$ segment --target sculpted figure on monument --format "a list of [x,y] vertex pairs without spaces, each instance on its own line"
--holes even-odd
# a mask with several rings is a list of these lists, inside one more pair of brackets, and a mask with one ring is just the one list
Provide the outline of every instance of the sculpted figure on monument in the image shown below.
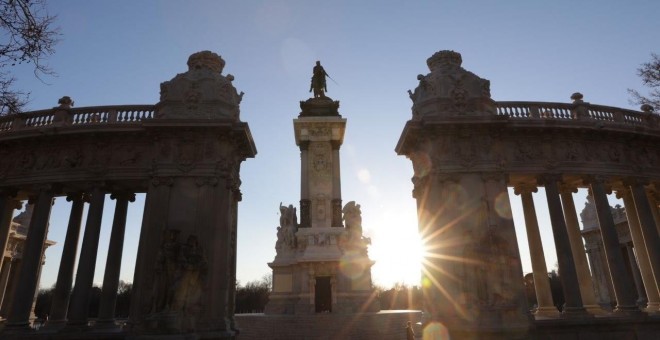
[[313,75],[311,79],[310,92],[314,92],[314,98],[320,97],[325,98],[325,92],[327,92],[326,79],[328,75],[322,66],[321,67],[320,61],[316,61],[316,65],[313,69]]
[[202,283],[205,277],[207,268],[207,262],[202,250],[198,243],[197,237],[191,234],[187,240],[186,244],[181,246],[180,271],[178,279],[176,283],[176,289],[174,299],[174,305],[172,309],[183,312],[187,312],[196,307],[199,301],[201,294]]
[[351,239],[357,238],[358,239],[362,237],[362,222],[360,205],[355,203],[355,201],[351,201],[346,204],[342,210],[343,214],[343,219],[345,223],[345,227],[349,232]]
[[165,229],[162,243],[158,253],[155,271],[155,277],[153,289],[153,297],[152,313],[170,310],[173,301],[178,272],[180,245],[178,239],[180,231],[176,229]]
[[291,205],[287,206],[289,207],[283,206],[280,202],[280,227],[278,227],[278,240],[276,244],[276,249],[281,249],[283,244],[290,248],[295,248],[295,240],[296,242],[295,234],[297,230],[297,219],[296,208]]

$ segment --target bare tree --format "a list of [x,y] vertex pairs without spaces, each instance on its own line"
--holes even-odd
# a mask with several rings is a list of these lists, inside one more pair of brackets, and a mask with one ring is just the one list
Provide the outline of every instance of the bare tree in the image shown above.
[[637,69],[639,77],[640,76],[644,85],[650,88],[650,92],[648,96],[644,96],[637,91],[632,89],[628,89],[629,94],[633,97],[629,100],[633,104],[637,104],[642,105],[647,104],[652,106],[656,110],[660,110],[660,57],[657,53],[652,53],[652,59],[650,62],[644,63]]
[[53,74],[52,70],[42,61],[54,53],[54,46],[58,40],[59,34],[57,28],[53,27],[54,17],[47,13],[45,7],[45,0],[0,0],[0,29],[2,33],[0,40],[0,115],[20,112],[27,103],[29,93],[14,89],[13,86],[16,79],[7,68],[21,64],[33,64],[34,75],[38,78],[45,74]]

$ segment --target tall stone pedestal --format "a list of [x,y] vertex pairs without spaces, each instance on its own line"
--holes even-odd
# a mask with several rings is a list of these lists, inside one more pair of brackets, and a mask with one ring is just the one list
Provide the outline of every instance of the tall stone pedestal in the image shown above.
[[368,258],[367,247],[370,241],[362,235],[361,215],[360,206],[350,201],[342,209],[339,156],[339,149],[343,141],[346,119],[342,118],[337,111],[339,103],[327,97],[320,97],[301,102],[302,113],[294,122],[296,143],[301,149],[301,218],[298,222],[296,209],[292,205],[279,207],[281,215],[276,246],[277,256],[269,265],[273,270],[273,288],[265,314],[295,314],[334,313],[345,314],[379,310],[371,285],[371,266],[375,263]]

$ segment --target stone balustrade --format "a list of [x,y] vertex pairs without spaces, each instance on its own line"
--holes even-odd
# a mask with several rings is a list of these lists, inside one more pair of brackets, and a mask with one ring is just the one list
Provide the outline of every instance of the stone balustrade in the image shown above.
[[[68,125],[78,126],[83,125],[111,124],[120,123],[139,123],[147,119],[155,118],[156,105],[119,105],[117,106],[101,106],[74,108],[68,108],[56,107],[52,109],[42,110],[13,114],[0,117],[0,134],[2,134],[29,129],[55,126]],[[58,113],[63,113],[60,120]]]
[[495,103],[497,115],[504,116],[514,119],[545,119],[568,120],[590,121],[601,122],[604,126],[608,125],[618,127],[624,126],[645,127],[653,129],[660,129],[660,115],[654,114],[650,112],[641,112],[614,107],[590,104],[585,102],[570,103],[537,102],[515,101],[500,101]]

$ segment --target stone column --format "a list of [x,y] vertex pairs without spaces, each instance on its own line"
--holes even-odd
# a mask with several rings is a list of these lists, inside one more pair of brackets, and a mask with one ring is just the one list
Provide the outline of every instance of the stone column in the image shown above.
[[343,227],[342,218],[342,213],[341,184],[340,164],[340,160],[339,149],[342,141],[332,141],[332,159],[333,167],[332,171],[333,177],[332,202],[332,227]]
[[300,221],[300,228],[306,228],[311,227],[311,201],[309,197],[309,160],[308,155],[309,141],[300,141],[301,159],[301,193],[300,208],[301,212]]
[[[0,306],[2,306],[4,299],[5,295],[7,295],[7,291],[6,291],[9,278],[12,267],[12,262],[11,258],[7,258],[6,260],[2,262],[2,265],[0,273]],[[0,313],[0,319],[3,317]]]
[[9,315],[6,330],[29,330],[29,319],[33,301],[37,287],[39,271],[41,266],[45,239],[46,241],[47,228],[54,196],[54,193],[51,187],[45,187],[40,189],[36,197],[35,205],[23,251],[22,266],[18,278],[17,285]]
[[230,314],[230,327],[232,331],[240,332],[236,324],[234,316],[235,310],[236,283],[237,255],[237,228],[238,202],[242,200],[242,194],[239,188],[235,188],[234,193],[236,198],[232,203],[232,210],[231,208],[232,220],[230,246],[232,250],[232,259],[230,263],[231,270],[229,283],[229,296],[234,297],[229,299],[228,304],[228,310]]
[[1,269],[4,259],[4,252],[7,246],[8,237],[15,208],[16,209],[20,209],[22,205],[20,201],[18,201],[13,198],[16,194],[15,190],[5,189],[0,189],[0,267]]
[[92,288],[98,247],[103,210],[105,198],[105,194],[99,185],[91,189],[91,195],[90,204],[83,239],[74,286],[68,311],[68,321],[67,325],[76,328],[86,328],[88,321],[88,313],[90,294]]
[[604,314],[605,312],[598,304],[595,297],[593,283],[587,260],[585,249],[580,232],[580,229],[572,193],[577,192],[577,188],[573,186],[562,185],[560,188],[560,194],[563,207],[569,240],[571,247],[579,284],[582,301],[584,306],[589,313],[594,314]]
[[638,267],[636,258],[633,249],[632,244],[626,244],[625,248],[632,274],[634,283],[636,288],[638,297],[637,304],[642,308],[647,307],[647,297],[645,292],[645,288],[642,282],[640,271]]
[[522,201],[527,237],[532,265],[535,291],[537,300],[537,307],[533,314],[539,316],[552,317],[559,316],[559,312],[553,302],[545,259],[533,199],[532,192],[537,192],[536,185],[522,184],[515,186],[514,190],[515,194],[520,195]]
[[655,311],[657,312],[660,308],[660,294],[652,270],[648,253],[639,222],[639,220],[633,199],[630,191],[627,187],[617,191],[617,196],[623,200],[626,211],[627,219],[632,241],[637,255],[637,260],[642,281],[644,284],[647,300],[647,304],[646,311],[650,312]]
[[648,252],[648,256],[654,279],[656,283],[660,282],[660,237],[658,234],[653,217],[648,199],[644,187],[640,181],[631,181],[630,183],[626,183],[630,186],[636,212],[638,216],[640,227],[643,237],[644,243]]
[[660,191],[659,193],[660,184],[655,183],[655,188],[657,189],[651,190],[647,190],[647,195],[649,202],[651,206],[651,210],[653,215],[658,232],[660,235]]
[[64,324],[66,320],[66,316],[72,285],[74,269],[84,206],[84,195],[80,193],[67,195],[67,201],[71,201],[72,205],[59,268],[56,284],[53,292],[51,308],[47,327],[52,328],[58,328]]
[[545,175],[540,178],[545,186],[547,201],[553,233],[558,261],[561,282],[564,293],[565,303],[562,313],[563,316],[570,317],[579,317],[588,315],[583,305],[577,275],[574,258],[572,252],[562,207],[559,195],[559,191],[557,182],[561,180],[561,176],[557,175]]
[[612,282],[617,305],[613,312],[622,313],[638,313],[639,309],[635,302],[633,291],[633,285],[624,266],[623,258],[619,246],[619,242],[604,183],[602,178],[596,177],[589,180],[591,189],[596,207],[603,245],[604,250],[607,260],[607,264],[613,282]]
[[[4,297],[8,295],[6,290],[10,272],[12,267],[12,259],[10,258],[5,259],[4,253],[6,249],[14,211],[16,209],[21,209],[22,203],[12,198],[16,195],[15,190],[0,189],[0,268],[2,268],[2,273],[0,277],[0,307],[4,301]],[[1,307],[0,312],[2,312]]]
[[13,302],[14,296],[16,289],[19,275],[22,265],[22,261],[17,258],[12,258],[11,263],[11,271],[9,274],[9,276],[2,305],[0,311],[0,315],[6,318],[9,316]]
[[111,328],[115,327],[114,318],[121,265],[125,231],[127,210],[129,201],[132,202],[136,199],[133,193],[120,192],[111,195],[111,199],[116,199],[116,205],[108,251],[106,263],[99,309],[98,320],[96,324],[97,328]]

